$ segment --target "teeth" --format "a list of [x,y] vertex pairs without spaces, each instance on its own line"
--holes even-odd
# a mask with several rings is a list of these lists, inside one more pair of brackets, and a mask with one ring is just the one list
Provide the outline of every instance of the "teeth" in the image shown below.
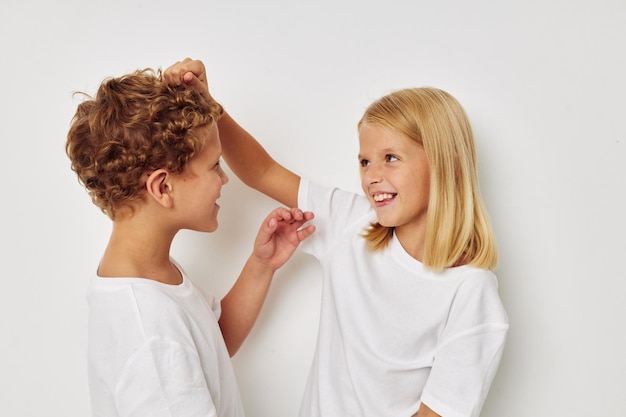
[[373,197],[376,202],[380,202],[384,200],[393,198],[394,195],[393,194],[385,193],[380,193],[382,194],[377,194],[373,196]]

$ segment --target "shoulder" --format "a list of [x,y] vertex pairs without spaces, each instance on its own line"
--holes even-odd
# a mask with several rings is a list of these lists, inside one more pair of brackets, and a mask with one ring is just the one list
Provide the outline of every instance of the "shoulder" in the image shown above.
[[469,266],[464,266],[457,272],[459,280],[459,287],[468,291],[475,291],[482,292],[480,291],[498,290],[498,282],[497,277],[494,272],[486,269],[477,268]]
[[491,271],[484,269],[469,267],[462,267],[454,273],[459,275],[457,277],[457,286],[451,310],[451,316],[455,316],[470,318],[477,323],[495,323],[508,324],[508,318],[500,297],[498,290],[498,283],[496,275]]
[[108,278],[94,277],[89,284],[87,296],[90,303],[99,300],[106,301],[117,304],[121,304],[128,303],[132,305],[147,303],[163,303],[170,304],[174,293],[178,292],[174,286],[173,286],[142,278]]
[[167,331],[173,331],[177,333],[188,326],[189,318],[195,316],[205,320],[220,313],[215,309],[211,300],[203,296],[185,276],[182,285],[169,285],[141,278],[94,278],[90,284],[88,292],[88,300],[91,318],[102,326],[127,326],[134,322],[146,331],[150,329],[156,332]]

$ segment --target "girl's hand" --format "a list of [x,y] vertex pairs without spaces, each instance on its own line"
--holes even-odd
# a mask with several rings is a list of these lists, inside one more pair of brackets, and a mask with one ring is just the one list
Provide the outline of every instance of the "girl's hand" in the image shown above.
[[264,264],[270,269],[274,271],[283,265],[291,256],[295,251],[298,245],[315,231],[315,226],[311,225],[303,227],[305,223],[314,217],[313,213],[309,212],[304,212],[296,208],[278,208],[271,212],[264,221],[256,237],[252,257]]
[[173,86],[182,85],[187,85],[193,88],[206,98],[213,101],[208,89],[208,85],[205,67],[202,61],[189,58],[186,58],[182,61],[176,62],[165,70],[162,75],[163,81],[169,85]]

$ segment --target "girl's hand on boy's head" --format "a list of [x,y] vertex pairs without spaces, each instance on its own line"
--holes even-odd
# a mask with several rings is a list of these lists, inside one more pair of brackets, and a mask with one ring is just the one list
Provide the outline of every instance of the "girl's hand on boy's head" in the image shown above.
[[182,61],[176,62],[165,70],[162,75],[162,79],[168,84],[173,86],[180,85],[186,85],[190,86],[207,98],[212,99],[209,93],[205,67],[202,61],[198,60],[193,60],[189,58],[186,58]]
[[264,221],[257,235],[252,256],[264,264],[271,269],[275,270],[282,266],[292,255],[301,241],[310,236],[315,230],[315,226],[311,225],[303,227],[305,223],[314,217],[313,212],[304,212],[296,208],[278,208],[271,212]]

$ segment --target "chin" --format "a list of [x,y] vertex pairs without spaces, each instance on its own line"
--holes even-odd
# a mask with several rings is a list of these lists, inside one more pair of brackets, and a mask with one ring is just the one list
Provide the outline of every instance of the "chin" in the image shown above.
[[395,222],[391,221],[388,219],[381,218],[377,218],[377,222],[382,226],[387,227],[396,227],[397,224]]
[[210,233],[215,232],[218,228],[219,225],[218,222],[214,221],[199,228],[197,231],[206,233]]

